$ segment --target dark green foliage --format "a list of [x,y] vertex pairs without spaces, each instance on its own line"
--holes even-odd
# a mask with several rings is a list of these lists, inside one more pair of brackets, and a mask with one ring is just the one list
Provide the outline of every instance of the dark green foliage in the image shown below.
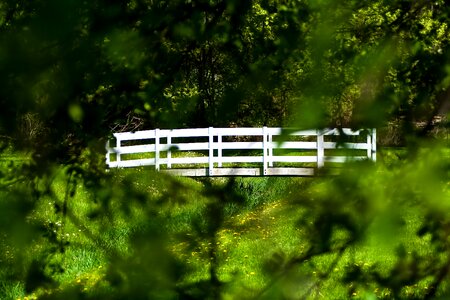
[[[444,298],[449,295],[449,205],[448,120],[450,87],[449,28],[450,8],[444,1],[278,1],[266,0],[244,1],[155,1],[150,0],[102,1],[22,1],[2,0],[0,8],[0,298],[16,298],[33,292],[43,299],[197,299],[239,296],[241,291],[231,289],[240,277],[222,280],[223,257],[219,255],[218,235],[233,215],[258,209],[275,198],[283,199],[291,212],[298,212],[299,252],[287,253],[274,249],[265,265],[264,286],[245,294],[257,298],[312,298],[324,296],[321,292],[339,290],[340,294],[325,297]],[[403,146],[401,151],[380,150],[377,165],[366,163],[350,165],[338,176],[296,181],[279,178],[239,178],[222,183],[206,180],[197,185],[142,169],[138,172],[105,172],[103,156],[105,142],[112,130],[240,125],[244,126],[291,126],[303,128],[341,127],[378,128],[380,144]],[[80,253],[90,248],[107,262],[105,276],[86,292],[82,286],[67,284],[69,251]],[[207,271],[203,277],[169,249],[175,242],[186,243],[188,249],[209,245],[201,254]],[[352,254],[381,248],[392,254],[393,261],[379,261],[369,266],[360,265]],[[124,226],[137,217],[139,225]],[[82,203],[74,201],[83,192]],[[86,268],[95,264],[93,257]]]
[[298,185],[301,187],[302,181],[298,181],[293,178],[260,177],[256,178],[246,177],[235,178],[232,185],[231,185],[234,192],[243,197],[243,203],[241,203],[241,208],[252,210],[265,203],[267,204],[271,200],[276,200],[285,197],[285,193],[290,187]]

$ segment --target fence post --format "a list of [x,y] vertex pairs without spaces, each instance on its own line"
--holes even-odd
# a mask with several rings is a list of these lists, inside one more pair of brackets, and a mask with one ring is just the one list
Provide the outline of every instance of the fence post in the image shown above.
[[120,167],[121,157],[120,151],[121,143],[121,139],[118,137],[116,137],[116,150],[117,148],[116,155],[116,160],[118,164],[118,167]]
[[218,142],[217,146],[218,152],[218,167],[222,167],[222,135],[219,131],[218,133]]
[[266,175],[267,175],[268,159],[268,139],[267,128],[265,125],[263,128],[263,174]]
[[376,128],[373,128],[372,130],[371,147],[372,148],[371,151],[372,152],[371,155],[372,155],[371,157],[374,162],[376,162],[376,132]]
[[324,166],[324,136],[322,131],[321,130],[317,130],[317,167],[320,168]]
[[213,127],[209,127],[208,129],[209,141],[209,146],[208,144],[209,150],[209,155],[208,159],[209,163],[209,176],[212,176],[213,174],[214,161],[213,160],[214,153],[213,142],[214,142],[213,137],[214,139],[213,132]]
[[105,146],[106,150],[106,164],[109,168],[110,164],[110,156],[111,152],[110,147],[110,140],[108,139]]
[[268,135],[268,139],[269,145],[268,143],[269,150],[269,154],[268,152],[269,158],[269,167],[273,167],[273,136],[271,132],[270,131]]
[[159,157],[160,159],[160,129],[155,129],[155,170],[158,171],[160,170]]
[[170,169],[171,167],[171,147],[172,149],[171,142],[172,144],[171,136],[172,130],[170,130],[167,136],[167,148],[168,146],[167,153],[167,168]]

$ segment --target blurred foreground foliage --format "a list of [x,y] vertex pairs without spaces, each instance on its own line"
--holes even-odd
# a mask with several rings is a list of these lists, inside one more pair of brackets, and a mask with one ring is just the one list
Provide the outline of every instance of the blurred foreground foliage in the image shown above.
[[[124,1],[21,1],[3,0],[0,4],[0,149],[1,153],[0,186],[0,299],[36,292],[41,299],[74,299],[233,298],[243,294],[250,298],[316,298],[331,290],[323,286],[340,269],[333,285],[343,285],[346,297],[426,298],[449,297],[450,252],[448,238],[450,228],[448,122],[450,89],[449,6],[443,1],[243,1],[136,0]],[[378,164],[365,163],[354,165],[338,176],[318,178],[305,186],[292,185],[274,194],[287,199],[289,207],[302,207],[297,226],[302,229],[298,254],[276,253],[266,262],[267,276],[264,289],[235,289],[238,275],[226,281],[219,275],[222,262],[213,245],[206,254],[208,276],[188,281],[192,268],[168,249],[175,240],[186,239],[189,246],[204,242],[216,245],[218,232],[225,227],[229,215],[244,208],[255,208],[271,187],[262,181],[230,181],[220,184],[206,180],[197,186],[150,172],[144,174],[153,184],[146,188],[135,186],[141,174],[106,172],[102,156],[105,141],[112,130],[134,130],[153,127],[236,126],[290,126],[309,128],[349,126],[355,128],[379,128],[381,143],[404,147],[398,152],[380,149]],[[90,288],[62,284],[68,262],[65,258],[72,244],[67,233],[78,229],[84,242],[105,257],[105,276]],[[180,206],[192,204],[193,199],[202,199],[201,214],[192,214],[187,227],[174,229],[170,213]],[[392,253],[392,260],[367,267],[356,263],[340,266],[368,248]],[[82,189],[90,210],[79,211],[74,200]],[[128,232],[120,231],[131,218],[146,220]],[[63,178],[62,188],[56,190],[55,183]]]

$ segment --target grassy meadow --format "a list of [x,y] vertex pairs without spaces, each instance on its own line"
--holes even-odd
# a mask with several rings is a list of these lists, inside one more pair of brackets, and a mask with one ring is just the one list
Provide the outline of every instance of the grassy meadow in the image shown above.
[[[397,190],[393,187],[409,179],[380,168],[366,173],[367,179],[358,178],[362,171],[373,166],[357,165],[355,169],[342,176],[311,178],[270,177],[250,178],[220,178],[200,179],[168,177],[145,168],[112,170],[106,174],[112,179],[94,190],[91,183],[72,174],[66,169],[56,166],[51,183],[27,217],[28,224],[43,224],[45,235],[26,236],[19,244],[24,248],[11,247],[6,244],[1,247],[5,268],[0,271],[2,278],[7,278],[0,287],[0,299],[60,299],[78,293],[86,299],[96,299],[110,293],[120,299],[122,293],[132,290],[152,298],[177,299],[182,298],[199,299],[203,298],[244,299],[390,299],[394,292],[405,298],[422,298],[434,280],[431,276],[408,284],[407,280],[400,282],[398,291],[378,285],[380,278],[388,278],[404,264],[411,264],[415,259],[426,257],[443,262],[446,254],[435,255],[431,234],[417,235],[425,220],[420,202],[416,200],[393,202],[397,195],[410,192],[404,186]],[[32,264],[40,256],[50,262],[42,272],[49,284],[30,293],[25,290],[24,282],[9,275]],[[334,187],[357,181],[356,191],[349,191],[346,200]],[[402,152],[384,154],[385,165],[395,165]],[[335,218],[335,225],[327,229],[322,227],[324,218]],[[154,296],[147,291],[156,288]],[[378,175],[385,171],[385,178]]]

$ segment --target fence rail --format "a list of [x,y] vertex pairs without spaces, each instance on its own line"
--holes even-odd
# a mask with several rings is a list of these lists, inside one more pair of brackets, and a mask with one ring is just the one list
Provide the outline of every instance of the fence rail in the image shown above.
[[[376,160],[376,129],[354,131],[350,129],[297,130],[267,127],[257,128],[210,128],[180,129],[159,129],[131,132],[113,133],[114,139],[107,143],[106,165],[110,168],[119,168],[145,166],[153,166],[156,170],[184,176],[244,176],[283,175],[306,176],[314,174],[314,169],[323,167],[327,163],[340,163],[362,159]],[[116,146],[111,146],[112,141]]]

